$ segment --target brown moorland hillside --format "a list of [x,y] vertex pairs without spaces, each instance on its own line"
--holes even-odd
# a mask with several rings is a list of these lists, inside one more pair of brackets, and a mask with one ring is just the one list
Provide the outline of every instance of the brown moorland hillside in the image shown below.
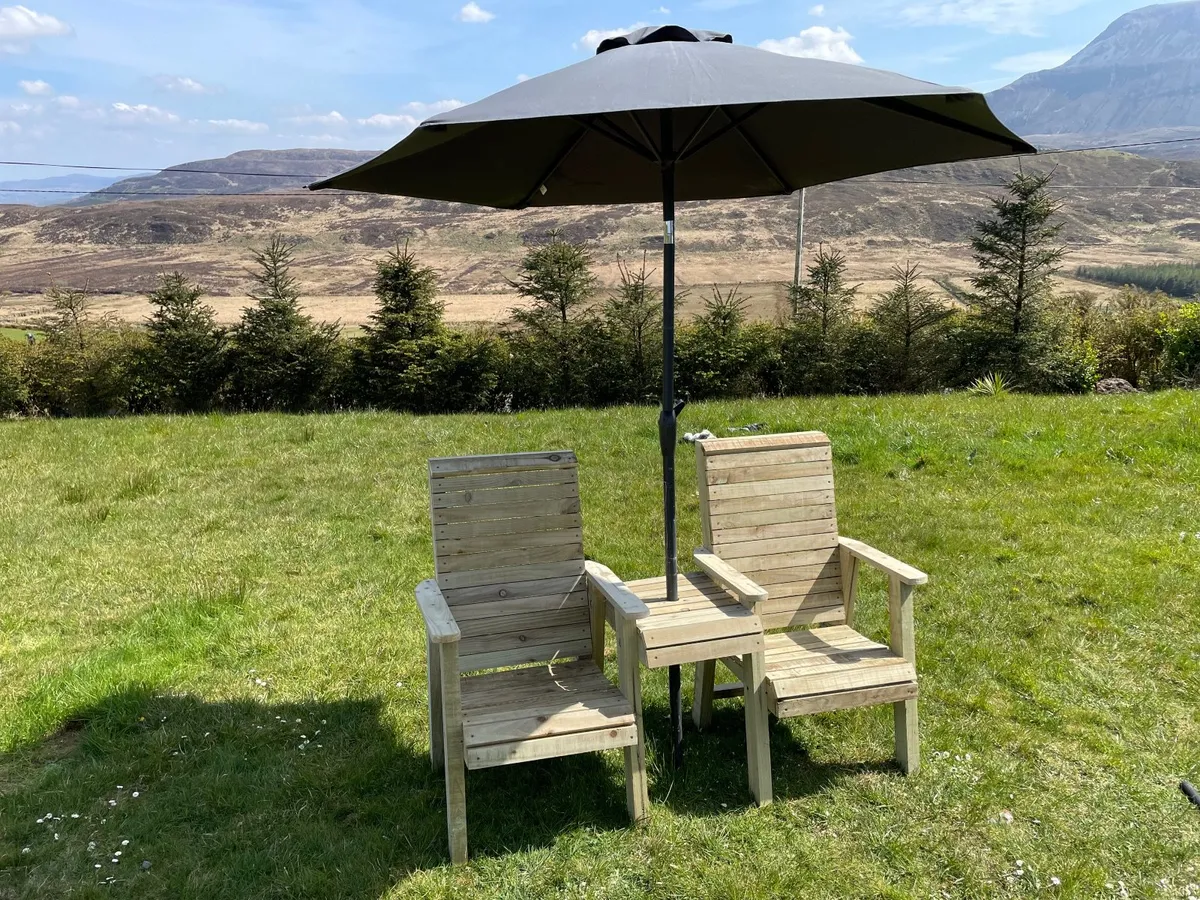
[[[406,241],[439,272],[451,321],[496,321],[516,302],[508,282],[526,245],[554,229],[589,244],[603,282],[615,283],[619,257],[638,261],[647,250],[652,268],[661,243],[659,213],[652,205],[499,211],[413,199],[347,194],[308,194],[292,188],[268,193],[48,207],[0,206],[0,291],[12,295],[0,302],[0,319],[13,325],[34,321],[44,310],[41,294],[52,283],[89,286],[102,295],[102,307],[135,321],[145,314],[143,294],[162,272],[179,269],[206,286],[222,319],[233,320],[245,302],[250,251],[276,231],[298,240],[298,271],[309,308],[322,318],[358,324],[369,314],[372,265],[393,243]],[[848,253],[851,277],[862,284],[865,299],[882,289],[891,265],[909,259],[920,262],[929,278],[962,282],[973,269],[967,242],[972,225],[1019,162],[1004,160],[907,171],[809,189],[805,240],[810,252],[820,242],[833,243]],[[1200,229],[1200,162],[1154,160],[1113,152],[1052,155],[1020,162],[1027,171],[1053,171],[1070,253],[1066,272],[1081,264],[1194,258]],[[710,283],[742,285],[759,317],[779,313],[792,271],[795,240],[795,199],[783,198],[684,204],[679,215],[680,277],[693,290],[685,311],[695,308]]]

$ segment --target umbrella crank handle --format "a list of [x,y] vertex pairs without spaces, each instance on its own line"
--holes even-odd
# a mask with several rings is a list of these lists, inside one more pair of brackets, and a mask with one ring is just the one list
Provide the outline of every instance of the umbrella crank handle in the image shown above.
[[686,400],[680,399],[675,401],[671,410],[661,410],[660,415],[660,447],[664,457],[669,454],[673,459],[678,436],[677,422],[680,415],[687,404]]

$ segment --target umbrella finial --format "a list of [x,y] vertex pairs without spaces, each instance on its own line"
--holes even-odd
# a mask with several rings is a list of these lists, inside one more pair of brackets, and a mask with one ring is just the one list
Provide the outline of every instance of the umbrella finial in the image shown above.
[[598,55],[608,51],[629,46],[663,42],[685,42],[689,43],[708,42],[733,43],[732,35],[726,33],[688,29],[677,25],[662,25],[641,28],[628,34],[610,38],[599,44],[597,51]]

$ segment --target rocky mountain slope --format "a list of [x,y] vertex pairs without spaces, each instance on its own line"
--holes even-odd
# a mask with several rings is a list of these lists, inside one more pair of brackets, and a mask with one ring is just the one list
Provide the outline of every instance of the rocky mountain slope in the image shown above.
[[[1107,143],[1200,136],[1200,0],[1145,7],[1121,16],[1086,47],[1058,68],[1028,74],[988,96],[990,105],[1007,125],[1039,145],[1066,146],[1095,145],[1100,137]],[[1146,153],[1200,155],[1200,142],[1168,149],[1155,148]]]

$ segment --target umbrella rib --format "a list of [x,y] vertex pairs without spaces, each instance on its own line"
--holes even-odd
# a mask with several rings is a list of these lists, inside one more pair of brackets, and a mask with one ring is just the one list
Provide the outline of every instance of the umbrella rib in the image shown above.
[[697,144],[689,151],[681,155],[676,162],[684,162],[729,132],[733,130],[764,108],[767,104],[757,104],[749,110],[736,118],[730,117],[728,112],[723,107],[719,107],[730,118],[730,122],[718,129],[701,142]]
[[990,130],[963,122],[898,98],[877,98],[864,100],[868,104],[913,117],[989,140],[1005,143],[1017,153],[1028,152],[1026,142],[1008,140]]
[[571,117],[586,128],[633,152],[644,159],[657,163],[658,161],[655,155],[639,144],[628,135],[608,120],[602,119],[605,125],[614,129],[616,134],[600,126],[599,122],[587,117]]
[[630,110],[628,114],[637,128],[647,147],[651,150],[655,157],[655,162],[663,163],[663,154],[666,150],[666,148],[659,150],[638,117],[635,111]]
[[703,131],[708,125],[717,111],[719,107],[712,107],[705,118],[699,124],[685,142],[682,147],[677,158],[679,160],[685,158],[692,145]]
[[792,187],[783,176],[775,164],[769,159],[761,148],[742,127],[740,122],[735,125],[734,129],[743,140],[758,160],[785,191],[791,191]]
[[581,128],[571,141],[567,144],[563,150],[555,159],[552,164],[522,200],[518,207],[525,209],[538,191],[543,189],[547,181],[554,175],[583,139],[587,132],[587,128]]

